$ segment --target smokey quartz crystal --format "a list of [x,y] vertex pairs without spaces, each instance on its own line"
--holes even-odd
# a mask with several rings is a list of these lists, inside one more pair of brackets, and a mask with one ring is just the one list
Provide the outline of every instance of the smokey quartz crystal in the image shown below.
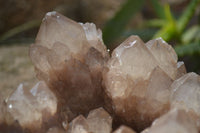
[[[111,101],[112,109],[116,117],[122,121],[122,123],[125,123],[133,127],[138,130],[144,129],[146,126],[150,125],[153,120],[169,110],[170,104],[169,105],[170,91],[169,87],[172,83],[178,76],[179,71],[178,70],[179,65],[177,65],[177,56],[175,52],[172,47],[160,38],[156,39],[150,41],[145,44],[138,36],[131,36],[116,48],[114,50],[110,59],[107,64],[107,69],[104,73],[103,79],[106,93]],[[110,108],[110,105],[108,104],[107,108]]]
[[112,51],[111,56],[103,42],[101,30],[96,28],[93,23],[78,23],[56,12],[49,12],[44,17],[34,44],[30,45],[30,57],[35,67],[37,77],[40,81],[32,88],[26,88],[21,84],[5,99],[0,95],[0,133],[98,133],[134,133],[138,132],[147,133],[175,133],[179,132],[184,133],[198,133],[200,130],[200,79],[198,74],[192,73],[187,73],[184,62],[179,61],[173,48],[161,38],[154,39],[145,43],[137,36],[131,36]]
[[102,40],[102,34],[100,30],[96,29],[95,25],[91,23],[81,24],[83,23],[77,23],[56,12],[50,12],[46,14],[43,20],[38,34],[35,42],[30,48],[30,56],[32,61],[35,66],[37,77],[41,80],[45,81],[56,96],[58,100],[58,110],[62,115],[70,120],[76,116],[80,114],[86,114],[92,109],[103,106],[103,90],[101,86],[102,76],[102,72],[103,68],[109,57],[107,50]]

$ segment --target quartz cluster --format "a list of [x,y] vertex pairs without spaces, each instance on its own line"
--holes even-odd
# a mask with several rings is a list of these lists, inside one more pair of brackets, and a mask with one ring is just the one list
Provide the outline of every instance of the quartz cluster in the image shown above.
[[103,43],[101,30],[97,29],[95,25],[91,23],[84,24],[75,22],[56,12],[48,12],[44,18],[34,44],[30,45],[30,57],[35,67],[37,78],[40,80],[33,88],[29,89],[20,84],[18,88],[6,99],[0,98],[0,133],[98,133],[137,133],[134,131],[145,133],[175,133],[179,132],[184,133],[196,133],[200,132],[200,75],[193,73],[186,73],[184,62],[178,62],[177,55],[172,47],[160,38],[145,43],[137,36],[131,36],[114,49],[111,56]]

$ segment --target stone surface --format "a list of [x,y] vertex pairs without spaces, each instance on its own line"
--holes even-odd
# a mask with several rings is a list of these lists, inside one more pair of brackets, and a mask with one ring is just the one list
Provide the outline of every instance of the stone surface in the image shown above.
[[30,48],[30,56],[33,63],[37,71],[37,77],[40,79],[45,81],[53,92],[55,93],[58,99],[58,110],[67,116],[68,120],[72,120],[76,116],[80,114],[87,114],[90,110],[103,105],[103,100],[101,83],[102,79],[102,72],[104,65],[108,59],[109,55],[105,46],[102,41],[101,34],[102,34],[100,30],[97,30],[95,25],[90,23],[82,24],[77,23],[56,12],[48,12],[44,18],[37,36],[36,41]]
[[165,42],[161,39],[157,39],[150,41],[145,44],[139,37],[135,36],[131,36],[121,44],[113,51],[111,59],[108,61],[107,70],[104,74],[104,84],[106,89],[106,93],[111,100],[111,104],[106,105],[109,109],[111,105],[117,119],[120,119],[122,122],[132,126],[134,129],[141,130],[150,125],[153,120],[161,115],[166,112],[169,108],[169,100],[170,92],[169,88],[174,79],[176,79],[177,75],[177,56],[172,47]]
[[171,108],[182,108],[188,111],[192,111],[195,112],[200,118],[200,77],[198,74],[191,72],[186,74],[180,78],[173,82],[170,89],[172,90],[171,99]]
[[114,133],[137,133],[134,131],[130,128],[126,126],[120,126],[118,129],[113,132]]
[[44,82],[40,81],[31,89],[24,89],[23,84],[20,84],[18,88],[14,91],[6,101],[6,107],[7,114],[5,119],[7,124],[10,125],[14,124],[17,121],[22,128],[25,129],[38,130],[43,126],[43,122],[48,122],[55,114],[57,110],[57,100],[54,94],[52,93]]
[[166,114],[155,120],[150,128],[145,129],[142,133],[198,133],[198,129],[196,125],[195,124],[194,119],[191,118],[185,110],[181,110],[175,109],[173,110],[172,110]]

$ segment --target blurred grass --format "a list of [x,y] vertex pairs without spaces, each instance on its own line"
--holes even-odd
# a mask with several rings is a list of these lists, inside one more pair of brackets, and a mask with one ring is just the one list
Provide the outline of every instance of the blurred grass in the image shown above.
[[130,19],[132,19],[137,12],[140,11],[143,5],[145,0],[127,0],[127,1],[115,15],[110,21],[108,21],[103,30],[103,39],[105,43],[105,44],[109,45],[110,44],[117,38],[121,35],[124,30]]

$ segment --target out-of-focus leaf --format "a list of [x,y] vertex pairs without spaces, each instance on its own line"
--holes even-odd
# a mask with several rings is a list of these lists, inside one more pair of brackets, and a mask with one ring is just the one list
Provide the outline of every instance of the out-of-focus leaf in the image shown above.
[[156,38],[161,37],[166,41],[168,41],[174,37],[178,36],[177,35],[176,28],[176,21],[173,17],[172,13],[171,13],[169,5],[165,5],[165,11],[166,21],[166,25],[162,25],[164,26],[155,34],[153,38]]
[[158,30],[154,29],[132,29],[134,30],[125,31],[123,34],[124,37],[129,37],[131,35],[136,35],[140,36],[141,39],[145,41],[147,41],[151,39],[156,32]]
[[192,0],[185,10],[184,11],[182,15],[178,21],[177,24],[177,28],[179,32],[180,33],[184,32],[183,31],[186,27],[186,26],[190,20],[193,15],[194,15],[195,11],[195,10],[197,7],[200,1],[200,0]]
[[165,15],[164,7],[160,4],[158,0],[151,0],[151,2],[155,11],[156,14],[159,18],[164,19],[166,18]]
[[166,26],[166,21],[161,19],[150,19],[152,20],[148,20],[144,22],[144,26],[147,27],[158,27],[159,28],[164,26],[165,24]]
[[2,40],[0,41],[0,45],[14,45],[12,44],[16,45],[15,44],[21,45],[19,44],[29,44],[34,43],[35,39],[33,38],[26,38],[28,37],[24,38],[12,39]]
[[111,43],[117,38],[121,35],[124,30],[125,26],[127,25],[129,21],[135,14],[137,12],[140,10],[144,3],[144,0],[127,0],[127,1],[115,15],[105,26],[103,30],[103,39],[105,43],[107,45]]
[[33,21],[28,22],[24,24],[18,26],[8,31],[2,35],[0,37],[0,41],[3,41],[17,34],[30,29],[37,27],[39,27],[39,26],[41,22],[42,21],[37,20],[33,20]]
[[184,43],[182,44],[186,44],[193,41],[199,41],[200,39],[200,26],[194,25],[196,26],[193,26],[186,31],[182,34],[181,41]]
[[191,43],[186,45],[177,45],[175,46],[175,50],[179,57],[181,57],[187,55],[200,54],[200,42],[193,42],[195,43]]

